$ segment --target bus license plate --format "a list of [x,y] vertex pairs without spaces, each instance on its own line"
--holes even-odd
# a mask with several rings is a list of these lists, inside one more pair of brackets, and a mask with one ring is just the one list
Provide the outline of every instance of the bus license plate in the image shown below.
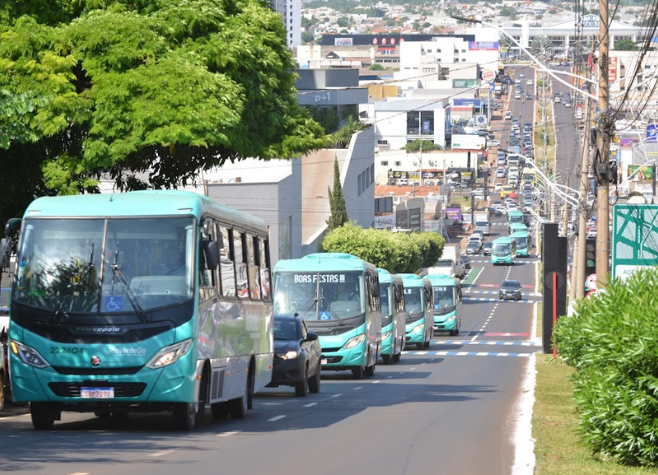
[[80,397],[84,399],[110,399],[114,398],[114,387],[104,388],[98,388],[84,387],[81,388]]
[[326,365],[327,363],[327,358],[322,358],[321,361],[321,365]]

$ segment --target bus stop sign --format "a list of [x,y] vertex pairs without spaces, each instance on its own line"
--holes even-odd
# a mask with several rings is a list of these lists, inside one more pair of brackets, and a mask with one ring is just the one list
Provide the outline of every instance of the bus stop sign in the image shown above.
[[632,204],[619,204],[614,206],[612,237],[612,277],[624,279],[636,270],[653,266],[658,263],[658,205]]

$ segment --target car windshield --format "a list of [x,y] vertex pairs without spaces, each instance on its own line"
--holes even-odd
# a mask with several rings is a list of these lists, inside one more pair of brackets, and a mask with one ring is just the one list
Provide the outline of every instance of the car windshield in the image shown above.
[[193,297],[192,284],[195,266],[194,257],[196,236],[194,219],[190,217],[166,218],[64,219],[26,219],[22,232],[21,247],[18,254],[19,263],[12,293],[14,302],[59,313],[109,313],[136,312],[141,314],[147,310],[187,301]]
[[273,328],[274,334],[274,340],[294,340],[299,339],[298,329],[298,325],[296,321],[292,319],[279,319],[275,317],[274,322]]
[[504,281],[502,285],[502,288],[508,290],[516,290],[521,288],[520,283],[517,281]]

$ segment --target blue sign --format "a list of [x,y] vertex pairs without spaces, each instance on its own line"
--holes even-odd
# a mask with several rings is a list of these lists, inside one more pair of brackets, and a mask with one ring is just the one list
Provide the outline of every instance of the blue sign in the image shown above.
[[646,138],[645,142],[648,143],[657,143],[656,128],[656,124],[648,124],[646,130]]
[[468,106],[481,107],[482,103],[481,99],[468,98],[470,99],[460,99],[454,98],[456,99],[452,99],[454,107],[455,106]]
[[105,312],[117,312],[122,311],[122,297],[118,296],[107,296],[109,297],[104,297],[103,306]]
[[499,42],[495,41],[480,41],[478,42],[468,42],[468,49],[471,51],[475,50],[484,51],[499,51]]

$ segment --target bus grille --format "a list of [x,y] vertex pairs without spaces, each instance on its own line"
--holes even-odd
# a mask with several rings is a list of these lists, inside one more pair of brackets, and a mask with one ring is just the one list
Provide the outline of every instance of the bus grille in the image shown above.
[[60,374],[93,376],[110,375],[130,375],[135,374],[140,371],[143,367],[133,367],[111,368],[88,368],[66,367],[52,366],[53,369]]
[[114,387],[114,398],[132,397],[136,397],[141,395],[146,387],[146,383],[120,383],[118,382],[112,383],[101,381],[90,381],[81,383],[59,382],[52,382],[47,384],[57,397],[80,397],[80,391],[82,387]]

